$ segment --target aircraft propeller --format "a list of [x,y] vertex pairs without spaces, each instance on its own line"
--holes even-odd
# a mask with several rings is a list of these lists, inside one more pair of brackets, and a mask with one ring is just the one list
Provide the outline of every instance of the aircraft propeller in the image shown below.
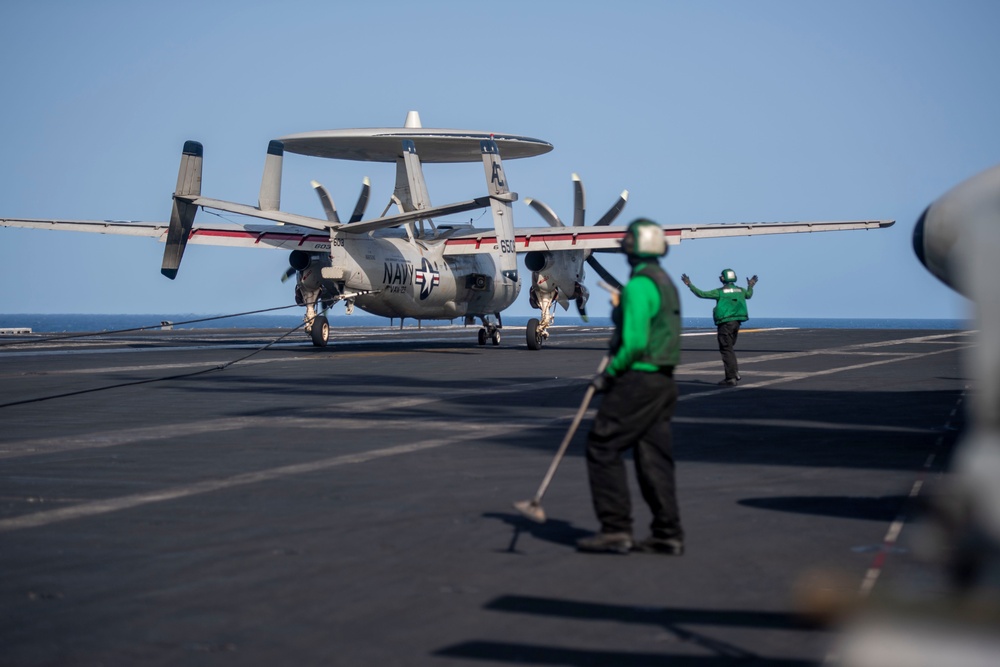
[[[573,226],[583,226],[585,222],[586,204],[584,188],[578,175],[574,173],[572,177],[574,188],[574,211]],[[535,210],[551,227],[562,227],[566,226],[558,216],[549,206],[538,200],[526,197],[525,203]],[[595,224],[595,226],[609,226],[620,213],[627,202],[628,190],[623,190],[618,199]],[[622,285],[607,269],[601,265],[593,255],[591,251],[587,251],[585,257],[586,261],[602,279],[617,289],[621,289]],[[586,320],[586,314],[584,309],[585,299],[577,299],[578,308],[582,317]]]
[[[341,222],[332,198],[326,188],[318,182],[314,180],[310,182],[319,197],[325,212],[328,221],[339,224]],[[361,220],[369,199],[371,186],[369,177],[364,177],[361,191],[357,202],[353,212],[347,224],[355,223]]]
[[[337,224],[342,223],[332,198],[326,188],[317,181],[312,180],[311,184],[319,197],[328,221]],[[354,209],[347,225],[361,220],[366,209],[370,194],[371,186],[369,177],[364,177],[361,191]],[[281,282],[285,282],[294,275],[298,269],[293,266],[289,266],[282,275]]]

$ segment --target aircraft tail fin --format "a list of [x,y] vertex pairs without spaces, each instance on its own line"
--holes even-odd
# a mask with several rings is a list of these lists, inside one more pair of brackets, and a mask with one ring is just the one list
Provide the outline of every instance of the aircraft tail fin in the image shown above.
[[173,204],[165,249],[160,273],[170,279],[176,277],[194,220],[197,207],[185,199],[200,197],[202,180],[203,148],[201,143],[194,141],[186,141],[183,148],[176,189],[173,198]]
[[402,202],[405,211],[417,211],[430,208],[430,200],[419,157],[416,151],[414,142],[409,139],[402,142],[403,152],[402,157],[397,160],[396,186],[394,194]]
[[516,283],[518,278],[512,204],[517,198],[516,194],[510,192],[503,169],[498,147],[493,138],[480,142],[486,179],[489,192],[500,257],[499,266],[503,276]]
[[271,140],[268,146],[258,203],[258,208],[263,211],[275,211],[280,209],[280,197],[284,144],[277,140]]

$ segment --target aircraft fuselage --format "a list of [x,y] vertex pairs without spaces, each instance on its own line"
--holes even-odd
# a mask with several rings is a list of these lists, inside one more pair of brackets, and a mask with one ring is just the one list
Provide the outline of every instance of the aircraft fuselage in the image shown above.
[[[444,257],[441,243],[411,239],[401,233],[397,235],[336,234],[331,238],[329,253],[309,253],[309,265],[300,270],[300,287],[306,292],[322,288],[328,294],[339,294],[352,299],[356,305],[369,313],[390,318],[451,319],[467,316],[491,315],[503,311],[515,301],[520,291],[520,280],[512,281],[504,277],[491,254],[487,253]],[[293,252],[292,265],[297,263]]]

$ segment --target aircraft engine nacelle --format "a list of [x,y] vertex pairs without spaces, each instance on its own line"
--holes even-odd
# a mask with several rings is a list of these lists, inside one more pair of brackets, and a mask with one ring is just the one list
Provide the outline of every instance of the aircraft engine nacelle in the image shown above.
[[290,253],[289,262],[291,268],[297,271],[305,270],[310,264],[312,260],[312,254],[310,253],[299,250],[295,250]]
[[551,322],[550,309],[553,298],[566,309],[570,299],[576,300],[581,313],[585,315],[585,305],[589,295],[582,283],[584,276],[584,265],[587,255],[586,251],[580,250],[555,252],[534,251],[527,254],[525,258],[525,266],[532,271],[532,282],[530,294],[530,305],[542,309],[542,323],[546,326]]
[[533,251],[526,254],[525,259],[525,266],[535,274],[534,287],[553,291],[557,286],[567,297],[575,293],[575,285],[583,280],[586,255],[585,251],[573,251],[560,251],[556,253],[545,251]]
[[542,251],[530,251],[525,256],[525,265],[527,269],[534,272],[543,271],[553,265],[553,257],[551,253]]
[[324,287],[324,281],[326,277],[323,273],[330,267],[330,258],[324,253],[312,253],[299,250],[290,252],[289,261],[290,269],[299,273],[298,285],[309,290],[317,290]]

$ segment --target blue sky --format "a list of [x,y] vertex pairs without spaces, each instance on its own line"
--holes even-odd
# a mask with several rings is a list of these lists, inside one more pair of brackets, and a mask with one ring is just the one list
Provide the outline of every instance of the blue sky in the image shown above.
[[[956,318],[968,316],[968,304],[927,273],[912,254],[911,234],[916,218],[931,201],[958,182],[1000,161],[1000,92],[995,71],[1000,59],[1000,4],[993,2],[852,1],[662,2],[322,2],[37,2],[0,3],[0,134],[0,216],[167,221],[182,144],[192,138],[205,145],[204,193],[210,197],[255,203],[268,139],[310,130],[401,125],[409,109],[419,110],[424,125],[522,134],[550,141],[556,149],[543,157],[504,163],[513,190],[549,203],[564,218],[572,217],[571,173],[579,173],[587,190],[589,221],[594,222],[624,188],[631,192],[621,223],[642,215],[663,223],[859,219],[896,219],[890,230],[683,242],[667,258],[668,271],[710,289],[724,266],[760,277],[750,315],[759,317]],[[232,313],[292,303],[291,284],[278,281],[288,261],[285,252],[191,246],[175,282],[159,275],[163,245],[148,239],[0,228],[0,313]],[[324,182],[344,209],[354,200],[364,175],[373,178],[371,216],[382,209],[394,185],[391,165],[327,161],[289,154],[285,162],[282,209],[323,216],[308,180]],[[481,166],[429,166],[425,170],[434,204],[466,199],[484,192]],[[684,292],[684,315],[708,316],[711,305]],[[545,224],[521,202],[515,205],[516,225]],[[591,271],[592,314],[608,313]],[[530,314],[526,288],[508,314]],[[626,264],[611,256],[604,264],[624,278]]]

